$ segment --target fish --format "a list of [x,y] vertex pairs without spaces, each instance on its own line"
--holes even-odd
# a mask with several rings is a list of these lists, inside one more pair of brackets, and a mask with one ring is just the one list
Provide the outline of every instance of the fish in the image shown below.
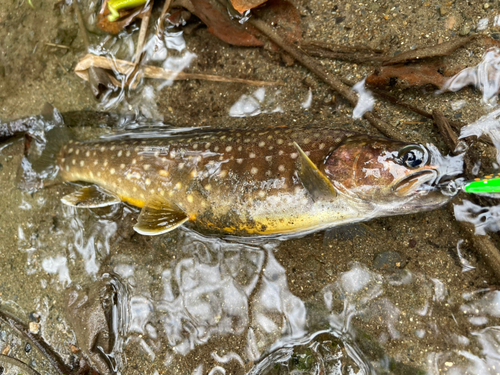
[[79,207],[101,207],[125,202],[141,209],[134,229],[142,235],[160,235],[185,224],[202,233],[243,237],[254,236],[277,236],[303,234],[340,225],[382,217],[432,210],[444,205],[456,194],[442,187],[452,175],[462,173],[459,166],[451,173],[449,167],[442,167],[444,158],[433,145],[411,144],[339,129],[312,127],[292,127],[280,126],[271,128],[222,130],[212,129],[200,129],[162,136],[104,138],[86,141],[70,140],[61,146],[56,153],[58,172],[64,181],[84,182],[90,184],[62,198],[64,204]]

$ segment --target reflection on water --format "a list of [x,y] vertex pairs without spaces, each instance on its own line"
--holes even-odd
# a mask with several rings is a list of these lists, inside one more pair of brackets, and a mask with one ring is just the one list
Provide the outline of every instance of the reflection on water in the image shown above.
[[[481,91],[483,95],[483,103],[493,106],[496,105],[498,93],[499,93],[500,71],[500,48],[494,47],[485,52],[482,60],[477,66],[464,69],[459,73],[451,78],[445,83],[440,91],[441,93],[448,91],[456,92],[467,86],[472,85]],[[485,24],[483,29],[487,28],[488,19],[483,19],[479,21],[478,30],[482,24]]]
[[[126,241],[119,245],[120,253],[108,257],[110,242],[118,228],[101,217],[99,226],[106,229],[83,234],[80,226],[86,216],[68,209],[68,237],[77,236],[68,243],[79,243],[79,248],[62,255],[43,257],[42,268],[53,275],[52,280],[65,288],[69,297],[70,321],[80,347],[103,373],[114,367],[120,373],[125,370],[128,355],[151,373],[159,369],[182,369],[189,374],[227,373],[272,374],[296,373],[321,374],[364,374],[387,373],[395,369],[406,374],[416,374],[423,370],[436,374],[446,370],[478,372],[488,368],[491,373],[498,360],[500,294],[497,290],[483,289],[454,296],[444,281],[405,269],[398,272],[379,273],[360,263],[353,263],[314,295],[302,299],[290,291],[290,271],[276,260],[275,253],[287,242],[243,244],[205,237],[184,229],[157,239],[148,246],[131,246]],[[76,262],[84,262],[87,275],[96,277],[93,266],[99,263],[101,272],[96,280],[81,284],[89,287],[68,287]],[[401,356],[391,357],[384,348],[399,343],[404,346],[413,342],[409,361]],[[456,322],[451,325],[443,317],[443,310]],[[151,244],[156,250],[165,249],[166,253],[150,253]],[[435,346],[426,346],[436,340],[444,344]]]

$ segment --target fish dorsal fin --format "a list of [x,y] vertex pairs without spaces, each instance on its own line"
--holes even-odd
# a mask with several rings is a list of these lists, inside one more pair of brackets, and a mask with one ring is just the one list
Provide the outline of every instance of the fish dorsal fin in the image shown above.
[[298,175],[303,185],[312,197],[314,201],[321,199],[331,199],[337,197],[337,191],[328,179],[317,167],[310,159],[296,142],[293,142],[299,153],[299,158],[300,166]]
[[83,207],[88,208],[95,208],[108,206],[120,203],[121,201],[119,197],[113,193],[103,188],[94,185],[90,186],[86,186],[74,192],[63,197],[61,200],[64,204],[71,206]]
[[174,203],[167,200],[161,197],[155,197],[148,199],[139,216],[138,221],[134,228],[137,232],[143,235],[159,235],[170,231],[181,225],[189,219],[188,215],[179,207]]

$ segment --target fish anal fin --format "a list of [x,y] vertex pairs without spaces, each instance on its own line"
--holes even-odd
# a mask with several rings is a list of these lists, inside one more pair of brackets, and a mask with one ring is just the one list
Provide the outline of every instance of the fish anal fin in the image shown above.
[[79,207],[92,208],[104,207],[120,203],[121,201],[119,197],[113,193],[103,188],[93,185],[91,186],[86,186],[76,191],[61,198],[61,201],[66,205]]
[[331,200],[337,196],[337,192],[335,188],[329,180],[310,159],[295,141],[294,144],[299,153],[299,161],[300,165],[298,174],[304,187],[315,201],[322,199],[327,199]]
[[134,226],[134,230],[140,234],[145,235],[159,235],[170,231],[180,226],[189,219],[188,215],[179,207],[174,203],[167,200],[161,197],[154,197],[147,200],[139,216],[137,224]]

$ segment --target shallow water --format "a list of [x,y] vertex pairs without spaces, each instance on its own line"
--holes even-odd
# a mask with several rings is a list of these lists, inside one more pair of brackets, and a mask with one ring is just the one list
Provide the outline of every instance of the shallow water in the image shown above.
[[[0,276],[0,308],[24,324],[38,322],[41,337],[68,367],[76,368],[82,357],[101,373],[143,374],[398,374],[436,373],[500,374],[500,296],[497,279],[487,260],[476,253],[468,233],[462,229],[456,219],[474,222],[478,234],[489,233],[497,244],[498,217],[496,201],[459,202],[433,212],[373,220],[365,224],[322,231],[299,239],[240,241],[203,237],[186,227],[156,238],[139,236],[131,230],[139,210],[125,205],[90,210],[67,207],[59,199],[76,188],[72,184],[56,185],[30,193],[18,190],[16,176],[22,161],[23,139],[15,138],[0,146]],[[107,111],[129,116],[136,114],[177,127],[225,127],[327,124],[373,134],[377,132],[362,120],[352,120],[352,108],[297,63],[288,67],[272,48],[238,48],[222,43],[203,28],[166,28],[165,43],[155,54],[147,53],[143,63],[188,71],[266,81],[285,81],[285,85],[261,87],[197,80],[173,82],[142,80],[135,90],[126,89],[95,101],[87,84],[71,71],[85,53],[74,15],[68,3],[33,2],[34,10],[24,1],[7,4],[0,9],[0,114],[2,122],[40,114],[45,101],[52,102],[81,138],[92,138],[124,128],[125,123],[113,118],[114,130],[102,125],[88,111]],[[390,54],[455,38],[465,26],[494,37],[498,34],[498,3],[397,2],[297,1],[303,39],[387,49]],[[428,111],[439,107],[448,117],[471,123],[496,108],[490,83],[485,94],[470,88],[435,96],[434,89],[409,89],[395,94]],[[22,361],[25,365],[0,358],[4,373],[28,372],[26,365],[40,373],[57,374],[52,363],[24,336],[0,320],[0,353]],[[412,142],[431,142],[444,151],[445,145],[430,121],[377,100],[375,105],[388,123],[398,127]],[[107,40],[89,26],[93,51],[128,60],[134,55],[137,27]],[[454,67],[484,67],[485,44],[475,40],[445,60]],[[374,69],[370,66],[324,59],[323,64],[328,69],[357,83]],[[499,167],[495,150],[478,143],[470,151],[480,155],[475,174],[484,175]],[[97,4],[81,2],[85,20],[91,24]],[[46,43],[65,45],[71,48],[50,47]]]

